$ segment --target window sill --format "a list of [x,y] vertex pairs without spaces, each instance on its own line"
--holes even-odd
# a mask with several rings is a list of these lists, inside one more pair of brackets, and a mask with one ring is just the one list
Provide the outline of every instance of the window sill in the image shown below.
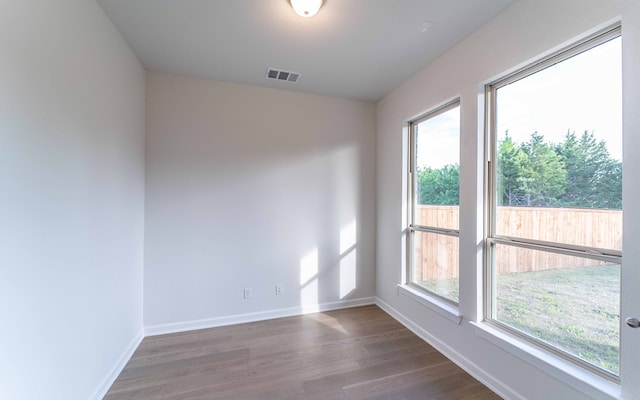
[[398,288],[400,293],[408,297],[429,308],[433,311],[446,318],[458,325],[461,323],[462,317],[458,308],[451,304],[434,296],[431,296],[408,285],[404,284],[398,284]]
[[485,322],[469,322],[476,328],[476,335],[499,347],[522,360],[548,374],[554,378],[566,383],[575,389],[593,398],[602,398],[603,394],[613,399],[621,399],[621,388],[618,384],[588,371],[562,358],[541,349]]

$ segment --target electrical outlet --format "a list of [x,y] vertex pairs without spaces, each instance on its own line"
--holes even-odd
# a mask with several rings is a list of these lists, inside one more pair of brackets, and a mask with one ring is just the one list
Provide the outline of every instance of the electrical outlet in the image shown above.
[[251,298],[252,296],[252,289],[250,288],[244,288],[244,298],[247,299]]
[[275,288],[276,295],[283,295],[283,285],[279,284],[277,284]]

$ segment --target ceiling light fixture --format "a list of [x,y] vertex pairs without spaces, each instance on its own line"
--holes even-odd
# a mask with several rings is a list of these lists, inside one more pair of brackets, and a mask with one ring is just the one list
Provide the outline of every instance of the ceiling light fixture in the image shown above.
[[290,0],[290,3],[295,12],[299,15],[303,17],[311,17],[315,15],[319,10],[323,4],[323,0]]

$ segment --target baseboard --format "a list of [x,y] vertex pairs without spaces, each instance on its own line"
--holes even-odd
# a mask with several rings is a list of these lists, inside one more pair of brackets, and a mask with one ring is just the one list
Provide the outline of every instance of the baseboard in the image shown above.
[[476,364],[471,361],[453,348],[446,344],[418,325],[390,305],[379,298],[376,298],[376,305],[386,312],[399,322],[433,347],[465,371],[503,398],[507,400],[527,400],[507,385],[486,372]]
[[235,315],[190,321],[166,324],[153,325],[145,327],[145,336],[151,336],[195,330],[259,321],[300,315],[318,312],[334,310],[376,304],[375,297],[362,298],[318,304],[307,306],[302,306]]
[[129,360],[144,338],[143,330],[141,329],[123,352],[102,382],[98,387],[91,398],[94,400],[101,400],[106,394],[126,365]]

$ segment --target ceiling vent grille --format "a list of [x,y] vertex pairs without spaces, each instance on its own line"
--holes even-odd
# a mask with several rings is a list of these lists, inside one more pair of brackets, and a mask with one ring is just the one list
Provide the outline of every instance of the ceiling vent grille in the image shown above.
[[302,73],[281,70],[270,68],[267,71],[266,78],[268,79],[296,83],[299,79]]

